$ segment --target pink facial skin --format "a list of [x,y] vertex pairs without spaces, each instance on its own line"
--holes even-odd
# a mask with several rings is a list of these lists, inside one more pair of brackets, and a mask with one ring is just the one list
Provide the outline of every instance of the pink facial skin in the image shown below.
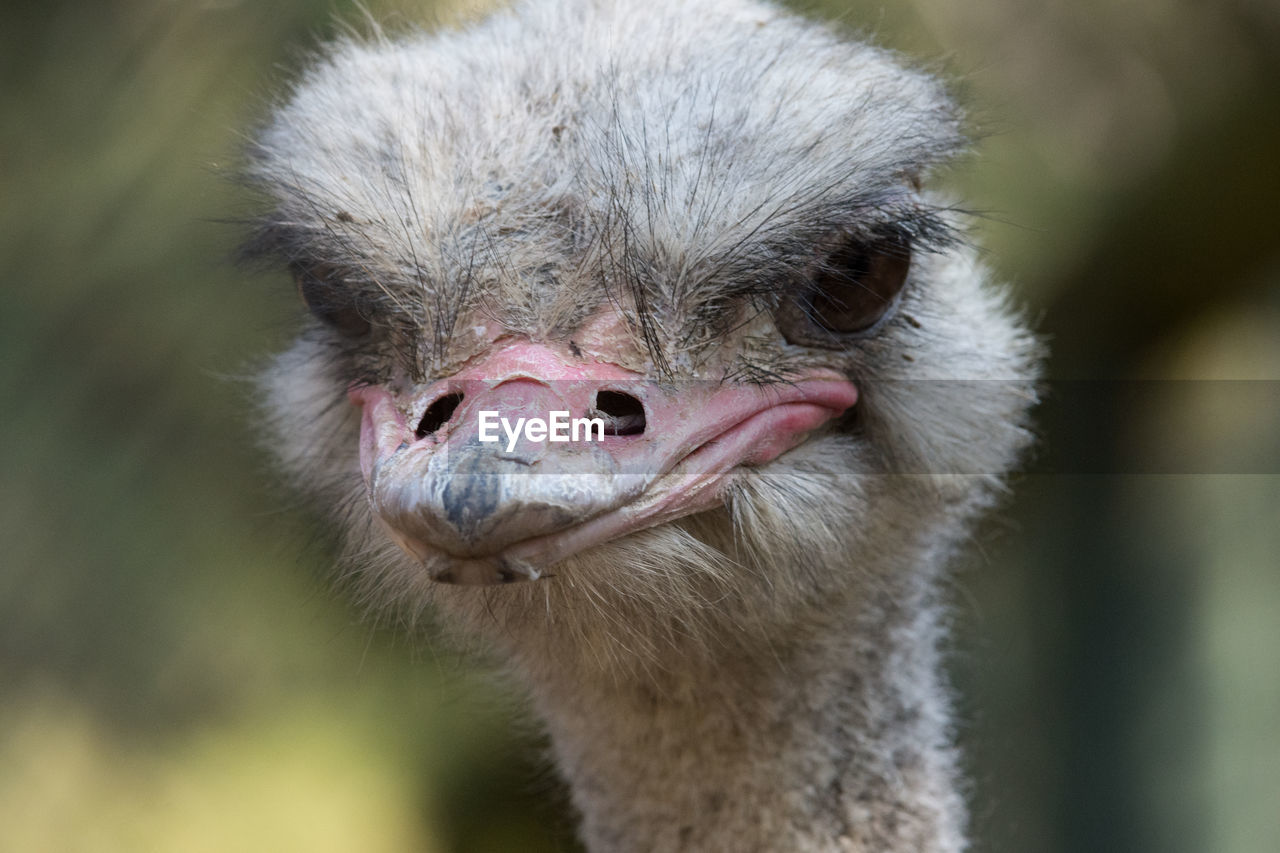
[[[584,359],[565,350],[523,340],[499,340],[496,347],[474,359],[454,375],[399,399],[383,386],[353,387],[348,396],[363,412],[359,455],[372,506],[394,540],[423,564],[434,580],[479,584],[534,578],[561,560],[606,541],[720,505],[727,484],[741,467],[766,464],[802,442],[806,436],[857,403],[857,387],[834,371],[818,371],[787,384],[767,385],[699,383],[662,384],[610,363]],[[480,411],[496,411],[514,423],[516,417],[548,417],[549,411],[568,411],[571,418],[591,416],[599,390],[618,391],[644,406],[644,430],[636,435],[606,435],[603,441],[560,443],[521,441],[510,452],[504,432],[497,443],[481,444],[477,438]],[[427,406],[448,394],[463,395],[452,416],[432,433],[419,437],[415,432]]]

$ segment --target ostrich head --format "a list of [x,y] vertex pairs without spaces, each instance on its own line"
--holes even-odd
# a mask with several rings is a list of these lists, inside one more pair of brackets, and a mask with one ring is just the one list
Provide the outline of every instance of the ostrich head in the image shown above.
[[[248,174],[271,203],[249,247],[287,264],[312,315],[296,344],[276,359],[261,380],[282,465],[342,523],[351,573],[365,599],[410,621],[430,607],[503,648],[531,683],[660,682],[674,695],[728,660],[781,660],[834,634],[888,644],[900,622],[923,649],[933,648],[933,623],[884,615],[920,611],[935,573],[1026,442],[1025,415],[1033,396],[1036,347],[975,258],[954,205],[926,187],[933,171],[965,145],[960,116],[941,85],[886,53],[752,0],[532,1],[460,32],[341,42],[308,69],[256,138]],[[600,418],[604,436],[559,443],[489,428],[498,441],[482,441],[482,412],[497,418]],[[912,672],[931,684],[932,657],[923,652]]]
[[[923,188],[932,170],[964,145],[959,114],[938,83],[876,48],[846,41],[768,6],[735,0],[695,6],[664,1],[531,3],[460,33],[341,43],[308,70],[256,140],[249,174],[272,201],[250,247],[287,263],[312,316],[300,339],[265,373],[264,388],[284,467],[344,522],[350,559],[366,596],[411,617],[432,601],[498,618],[574,623],[558,611],[589,617],[607,634],[744,631],[850,594],[877,572],[902,570],[945,551],[1024,443],[1033,348],[961,236],[954,207]],[[562,411],[606,420],[602,442],[478,442],[480,411],[518,418]],[[537,580],[508,590],[442,590],[441,583],[485,584]]]

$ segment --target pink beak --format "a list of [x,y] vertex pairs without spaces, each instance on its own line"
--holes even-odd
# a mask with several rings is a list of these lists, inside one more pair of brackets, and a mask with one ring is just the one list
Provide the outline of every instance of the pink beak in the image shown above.
[[[584,360],[544,345],[518,340],[487,353],[450,378],[416,391],[411,399],[399,400],[379,385],[354,388],[349,397],[363,409],[360,458],[372,508],[397,544],[424,563],[433,580],[464,584],[489,584],[536,578],[556,562],[607,540],[717,506],[736,469],[770,462],[856,403],[858,390],[846,379],[828,371],[788,384],[660,383],[612,364]],[[410,423],[401,410],[424,413]]]

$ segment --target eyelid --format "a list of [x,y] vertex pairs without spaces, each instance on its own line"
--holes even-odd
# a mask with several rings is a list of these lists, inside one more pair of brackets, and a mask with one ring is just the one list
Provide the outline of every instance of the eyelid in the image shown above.
[[848,237],[813,266],[805,282],[786,296],[774,312],[780,333],[792,344],[837,349],[876,332],[895,311],[910,272],[911,244],[901,233],[888,233],[865,238]]
[[338,278],[338,271],[333,265],[319,263],[311,263],[298,261],[290,265],[300,296],[315,317],[344,336],[353,338],[362,337],[371,331],[372,326],[366,312]]

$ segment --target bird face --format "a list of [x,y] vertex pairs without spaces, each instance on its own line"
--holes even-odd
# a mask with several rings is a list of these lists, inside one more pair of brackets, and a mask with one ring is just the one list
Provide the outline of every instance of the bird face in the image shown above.
[[[268,201],[249,251],[285,262],[313,319],[297,342],[263,374],[271,426],[284,468],[344,519],[353,548],[409,587],[535,580],[589,565],[616,567],[629,541],[657,542],[655,531],[680,531],[667,564],[705,545],[720,554],[718,576],[777,562],[803,563],[806,601],[842,585],[850,560],[888,565],[955,533],[1027,440],[1022,420],[1033,397],[1035,347],[964,244],[952,206],[920,188],[931,169],[964,145],[958,113],[935,80],[902,67],[893,56],[762,4],[724,0],[709,10],[667,0],[647,4],[533,1],[460,33],[342,43],[307,71],[255,139],[247,176]],[[928,536],[901,536],[903,518],[919,519]]]

